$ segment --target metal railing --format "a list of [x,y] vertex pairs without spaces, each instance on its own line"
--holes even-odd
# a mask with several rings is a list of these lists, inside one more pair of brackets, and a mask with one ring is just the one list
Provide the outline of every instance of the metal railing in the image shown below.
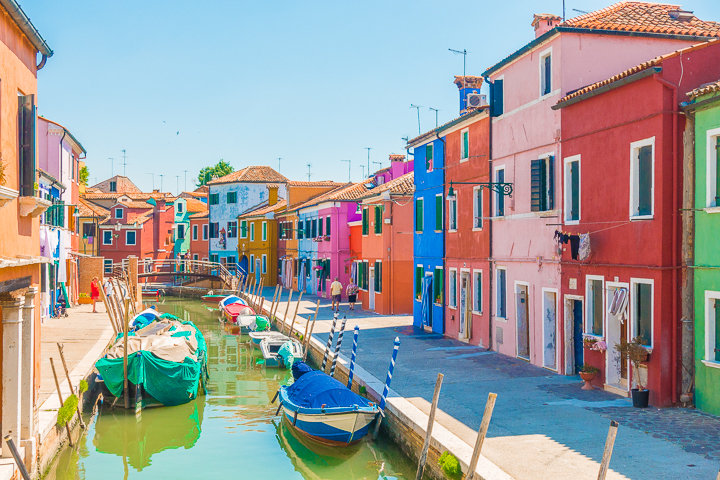
[[[233,290],[237,288],[239,280],[238,274],[240,271],[237,264],[226,264],[215,262],[185,259],[145,259],[138,261],[138,274],[146,277],[155,274],[159,276],[173,276],[182,283],[189,281],[194,277],[201,276],[213,276],[219,278],[224,284],[226,289]],[[120,263],[113,263],[112,276],[123,278],[127,273],[129,266],[129,261],[125,259]]]

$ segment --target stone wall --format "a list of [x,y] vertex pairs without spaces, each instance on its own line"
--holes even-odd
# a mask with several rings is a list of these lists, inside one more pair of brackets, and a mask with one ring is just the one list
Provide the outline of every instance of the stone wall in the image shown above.
[[103,265],[104,257],[78,257],[78,264],[79,288],[79,293],[85,293],[90,294],[90,287],[91,281],[94,277],[98,277],[102,282],[103,276]]

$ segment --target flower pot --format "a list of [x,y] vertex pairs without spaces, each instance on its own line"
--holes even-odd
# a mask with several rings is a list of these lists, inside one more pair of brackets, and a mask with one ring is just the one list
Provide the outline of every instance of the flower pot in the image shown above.
[[640,390],[635,388],[631,390],[632,399],[633,403],[633,407],[638,408],[647,408],[649,400],[649,390]]
[[580,372],[581,379],[585,381],[585,383],[582,387],[582,389],[587,390],[594,390],[594,388],[591,383],[594,378],[596,377],[596,373],[592,373]]
[[92,299],[89,297],[78,297],[78,303],[82,305],[83,304],[92,304]]

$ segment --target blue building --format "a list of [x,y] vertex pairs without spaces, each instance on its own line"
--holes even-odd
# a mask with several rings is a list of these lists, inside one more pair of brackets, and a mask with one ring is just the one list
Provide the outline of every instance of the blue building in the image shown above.
[[437,333],[444,333],[444,263],[445,249],[443,221],[444,217],[444,189],[445,173],[444,169],[445,147],[444,138],[436,135],[434,130],[410,140],[407,147],[414,149],[415,182],[414,205],[414,273],[414,305],[413,309],[414,325],[418,327],[426,327]]

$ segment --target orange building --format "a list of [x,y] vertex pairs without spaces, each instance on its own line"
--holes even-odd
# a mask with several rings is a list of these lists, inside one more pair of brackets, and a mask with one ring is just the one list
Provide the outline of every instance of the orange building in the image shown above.
[[203,212],[196,213],[189,216],[190,222],[190,227],[191,235],[189,252],[193,260],[208,261],[209,238],[208,211],[206,210]]
[[[9,434],[17,445],[25,448],[25,463],[30,471],[35,471],[37,416],[36,403],[40,376],[39,335],[40,309],[36,308],[40,281],[41,264],[48,262],[40,253],[39,216],[50,206],[50,202],[38,197],[36,118],[37,72],[53,52],[15,0],[2,1],[0,20],[0,107],[0,241],[0,336],[2,340],[1,362],[0,419],[3,437]],[[2,457],[11,457],[6,442],[2,442]],[[37,66],[38,53],[42,54],[42,59]]]

